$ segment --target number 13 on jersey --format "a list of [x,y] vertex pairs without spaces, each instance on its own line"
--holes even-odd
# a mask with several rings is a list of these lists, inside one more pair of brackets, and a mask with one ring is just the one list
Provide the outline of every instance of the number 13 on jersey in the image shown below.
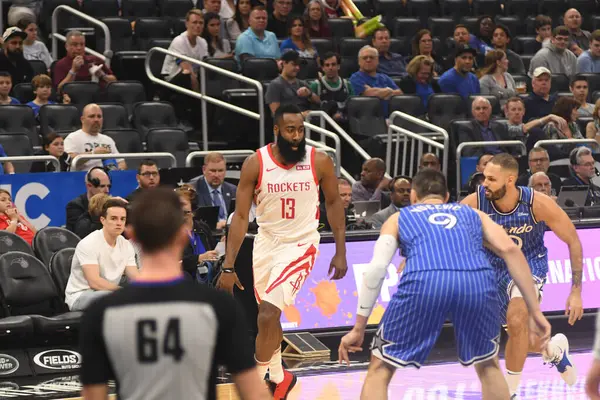
[[285,219],[293,219],[295,218],[295,214],[296,200],[293,198],[280,198],[281,202],[282,218]]

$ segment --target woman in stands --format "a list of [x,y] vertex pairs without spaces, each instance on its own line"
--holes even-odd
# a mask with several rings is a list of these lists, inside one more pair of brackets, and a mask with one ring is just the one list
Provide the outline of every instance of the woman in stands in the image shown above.
[[[562,118],[567,122],[566,126],[561,127],[552,120],[547,123],[544,127],[544,132],[547,139],[582,139],[584,138],[579,129],[577,122],[578,115],[578,110],[580,106],[579,102],[572,97],[563,96],[558,98],[552,110],[552,114],[556,115]],[[560,153],[560,158],[567,158],[570,151],[575,147],[572,145],[558,145],[556,147]]]
[[414,37],[411,44],[412,50],[412,58],[416,57],[420,55],[426,56],[433,62],[434,66],[434,76],[438,76],[444,73],[444,69],[441,60],[435,55],[433,47],[433,37],[430,31],[426,29],[420,29]]
[[219,15],[215,13],[209,12],[204,15],[205,22],[202,37],[206,40],[208,47],[208,56],[214,58],[232,58],[233,55],[229,41],[219,36],[220,32],[221,20]]
[[[64,139],[56,133],[52,132],[43,137],[43,144],[44,152],[35,155],[50,155],[55,157],[59,160],[61,171],[69,171],[70,157],[64,150]],[[49,161],[38,161],[31,164],[30,172],[55,172],[55,164]]]
[[332,37],[328,22],[328,18],[321,3],[317,0],[311,0],[307,5],[304,14],[305,27],[308,29],[309,38],[328,38]]
[[288,31],[289,37],[282,42],[280,46],[280,50],[282,54],[291,50],[298,52],[301,58],[318,58],[318,53],[312,44],[308,33],[308,29],[305,28],[304,21],[301,17],[288,18]]
[[233,18],[225,20],[225,27],[227,35],[230,40],[236,40],[240,34],[246,30],[249,26],[249,17],[252,6],[250,0],[238,0]]
[[516,85],[512,75],[508,73],[509,63],[506,53],[502,50],[490,50],[485,57],[485,67],[481,70],[480,77],[480,86],[482,95],[493,95],[498,99],[503,109],[508,99],[516,96]]
[[16,26],[26,33],[27,33],[27,37],[23,43],[23,54],[26,60],[38,60],[44,62],[49,71],[53,60],[45,44],[41,41],[37,40],[38,28],[34,20],[26,19],[21,19]]
[[4,230],[9,232],[14,233],[22,238],[31,245],[36,232],[36,230],[19,212],[13,203],[10,193],[4,189],[0,189],[0,230]]
[[419,96],[421,99],[425,110],[427,110],[429,96],[435,93],[441,92],[441,88],[437,82],[433,80],[434,73],[433,72],[434,64],[430,58],[424,55],[418,55],[411,60],[406,69],[409,74],[400,81],[399,86],[404,94],[413,94]]
[[49,100],[52,93],[52,81],[49,75],[41,74],[34,77],[31,82],[33,87],[33,91],[36,96],[34,100],[27,103],[27,105],[33,109],[35,118],[38,119],[39,115],[40,108],[44,105],[51,104],[57,104],[53,101]]
[[600,99],[596,101],[595,106],[593,112],[593,121],[589,122],[586,127],[586,138],[590,139],[594,139],[600,143]]

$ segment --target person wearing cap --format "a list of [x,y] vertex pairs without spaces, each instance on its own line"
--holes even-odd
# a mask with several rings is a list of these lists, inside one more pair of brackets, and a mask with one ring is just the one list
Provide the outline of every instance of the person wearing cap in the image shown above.
[[281,58],[282,64],[282,69],[281,74],[270,83],[265,96],[265,100],[273,114],[283,104],[296,104],[302,111],[306,111],[310,109],[311,103],[316,104],[320,104],[320,99],[310,88],[307,83],[296,78],[300,69],[301,59],[298,52],[291,50],[284,53]]
[[12,86],[16,85],[20,83],[30,83],[34,75],[34,71],[29,63],[25,58],[23,54],[23,42],[27,35],[27,34],[17,27],[11,27],[6,30],[3,35],[3,50],[0,56],[0,71],[5,71],[9,73],[12,78]]
[[262,6],[257,6],[252,9],[248,21],[250,26],[236,39],[235,56],[236,60],[240,65],[248,58],[256,57],[259,58],[269,58],[277,60],[281,57],[280,49],[277,38],[273,32],[266,30],[268,18],[267,10]]
[[551,43],[547,46],[543,47],[535,54],[530,63],[529,72],[531,77],[535,69],[539,67],[545,67],[553,74],[563,74],[570,78],[576,73],[577,65],[577,58],[573,52],[567,48],[569,43],[570,34],[568,29],[564,26],[559,26],[553,29]]
[[473,63],[477,53],[475,49],[468,45],[458,45],[455,54],[455,63],[454,67],[445,72],[440,78],[438,82],[443,93],[457,93],[465,99],[472,95],[480,94],[480,84],[477,78],[471,71],[473,67]]
[[557,98],[556,94],[551,95],[551,73],[549,69],[545,67],[538,67],[533,71],[532,80],[532,92],[524,99],[525,103],[525,113],[524,122],[528,122],[534,119],[542,118],[552,113],[553,108]]

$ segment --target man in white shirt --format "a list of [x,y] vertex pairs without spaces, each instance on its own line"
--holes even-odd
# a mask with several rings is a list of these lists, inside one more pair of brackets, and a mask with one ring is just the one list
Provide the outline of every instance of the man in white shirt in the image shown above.
[[[64,144],[65,152],[67,152],[72,160],[78,155],[83,154],[118,154],[119,152],[113,139],[101,133],[103,121],[102,109],[96,104],[92,103],[86,106],[83,110],[81,119],[82,125],[81,129],[71,133],[65,138]],[[94,167],[104,167],[108,169],[119,169],[123,170],[127,169],[127,165],[123,159],[116,160],[112,159],[96,159],[83,162],[79,162],[75,168],[79,171],[87,171]]]
[[99,298],[119,289],[119,285],[124,271],[129,279],[134,279],[138,273],[134,250],[130,242],[122,236],[126,223],[126,203],[119,199],[110,199],[104,206],[102,215],[100,218],[103,228],[92,233],[80,241],[76,248],[72,263],[70,276],[65,291],[65,301],[71,311],[82,311]]

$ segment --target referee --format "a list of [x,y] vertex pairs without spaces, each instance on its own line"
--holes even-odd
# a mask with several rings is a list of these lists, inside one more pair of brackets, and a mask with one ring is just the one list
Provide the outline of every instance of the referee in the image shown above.
[[183,250],[189,239],[184,226],[184,217],[178,196],[172,190],[158,189],[140,193],[130,213],[133,238],[141,246],[143,267],[137,280],[126,287],[93,303],[85,312],[81,326],[80,348],[83,361],[81,372],[84,399],[106,399],[108,395],[108,380],[116,380],[118,398],[130,400],[177,399],[216,399],[217,365],[224,365],[231,374],[242,399],[265,400],[270,398],[268,390],[260,378],[255,366],[252,347],[246,336],[245,315],[231,296],[184,279],[180,261]]

